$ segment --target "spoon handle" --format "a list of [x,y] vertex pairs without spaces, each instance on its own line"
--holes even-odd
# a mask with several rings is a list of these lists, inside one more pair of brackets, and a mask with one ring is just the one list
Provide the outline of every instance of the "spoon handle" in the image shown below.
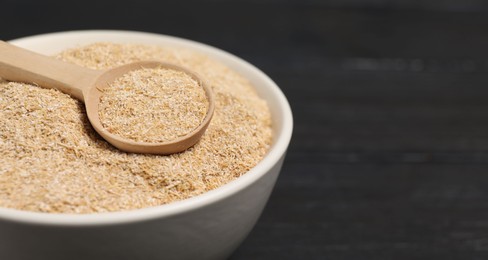
[[84,89],[92,85],[101,74],[100,71],[89,69],[73,64],[65,62],[43,55],[24,49],[0,40],[0,78],[12,81],[24,82],[41,86],[47,88],[55,88],[84,102]]

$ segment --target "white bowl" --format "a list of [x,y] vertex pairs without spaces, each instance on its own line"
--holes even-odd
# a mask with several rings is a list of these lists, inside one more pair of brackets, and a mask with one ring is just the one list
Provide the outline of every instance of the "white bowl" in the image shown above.
[[234,251],[252,229],[266,204],[282,165],[284,157],[290,141],[293,126],[291,109],[284,95],[273,81],[257,68],[237,57],[216,48],[196,42],[169,36],[141,32],[97,30],[93,31],[77,31],[54,33],[23,38],[11,41],[13,44],[45,54],[53,54],[65,49],[99,41],[179,46],[197,50],[227,65],[247,78],[256,86],[258,94],[268,102],[272,115],[274,135],[274,141],[269,152],[261,162],[246,174],[219,188],[192,198],[160,206],[124,212],[104,213],[83,215],[38,213],[0,208],[0,259],[16,260],[21,259],[118,259],[225,259]]

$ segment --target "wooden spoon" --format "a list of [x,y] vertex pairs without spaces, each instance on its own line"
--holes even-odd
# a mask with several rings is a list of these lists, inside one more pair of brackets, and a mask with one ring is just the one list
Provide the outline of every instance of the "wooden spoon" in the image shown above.
[[[86,68],[49,57],[0,41],[0,77],[7,80],[29,83],[48,88],[55,88],[85,103],[87,115],[94,129],[107,141],[119,149],[127,152],[157,154],[170,154],[184,151],[195,144],[201,137],[209,125],[214,109],[214,99],[212,91],[199,76],[187,69],[176,65],[154,61],[145,61],[132,63],[106,70],[95,70]],[[144,68],[161,68],[161,67],[185,72],[198,82],[204,88],[209,104],[206,116],[200,125],[185,136],[166,142],[153,143],[149,142],[138,142],[115,135],[107,131],[100,122],[98,107],[103,88],[127,72]]]

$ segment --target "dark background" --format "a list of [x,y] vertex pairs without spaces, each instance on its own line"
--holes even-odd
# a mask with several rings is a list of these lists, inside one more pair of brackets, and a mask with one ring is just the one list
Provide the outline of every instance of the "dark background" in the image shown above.
[[85,29],[116,29],[146,31],[183,37],[213,45],[242,57],[260,68],[276,81],[290,101],[295,117],[294,135],[284,167],[268,205],[253,232],[230,259],[488,259],[488,4],[480,0],[409,1],[405,0],[295,0],[227,1],[221,0],[168,2],[143,0],[127,2],[122,0],[100,1],[87,0],[69,1],[1,0],[0,37],[4,40],[48,32]]

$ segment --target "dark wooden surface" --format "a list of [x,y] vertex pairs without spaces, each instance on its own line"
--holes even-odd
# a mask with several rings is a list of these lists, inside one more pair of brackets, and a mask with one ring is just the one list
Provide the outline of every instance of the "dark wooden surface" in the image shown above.
[[358,1],[233,1],[214,0],[172,3],[144,0],[127,3],[122,1],[52,1],[4,0],[1,17],[0,36],[3,40],[47,32],[81,29],[119,29],[147,31],[184,37],[216,46],[242,57],[260,68],[275,80],[289,99],[294,112],[295,124],[294,135],[283,170],[268,205],[256,227],[230,259],[488,259],[488,7],[481,1]]

